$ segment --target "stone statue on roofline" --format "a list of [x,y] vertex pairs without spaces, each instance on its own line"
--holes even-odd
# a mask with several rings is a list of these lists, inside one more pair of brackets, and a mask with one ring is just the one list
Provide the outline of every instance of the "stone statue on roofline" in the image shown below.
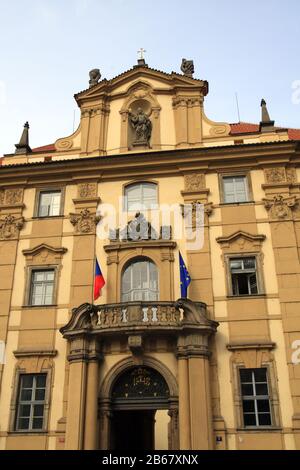
[[181,67],[181,71],[182,71],[184,75],[192,78],[194,73],[194,64],[193,60],[188,60],[184,58],[183,57]]
[[94,69],[89,72],[90,81],[89,79],[89,86],[90,88],[99,83],[99,82],[101,78],[101,74],[99,69]]

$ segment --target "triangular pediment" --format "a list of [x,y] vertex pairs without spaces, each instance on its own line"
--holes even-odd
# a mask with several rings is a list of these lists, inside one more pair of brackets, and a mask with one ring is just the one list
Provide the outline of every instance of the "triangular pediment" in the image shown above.
[[118,87],[126,90],[126,84],[128,84],[128,89],[133,82],[141,81],[145,83],[148,79],[156,82],[160,82],[161,86],[176,89],[180,88],[189,90],[191,89],[200,91],[205,96],[208,92],[208,83],[205,81],[185,76],[174,72],[170,73],[163,72],[158,70],[146,67],[133,67],[133,68],[109,80],[104,79],[92,87],[76,94],[75,98],[79,105],[85,101],[93,100],[104,96],[102,95],[110,95],[117,91]]

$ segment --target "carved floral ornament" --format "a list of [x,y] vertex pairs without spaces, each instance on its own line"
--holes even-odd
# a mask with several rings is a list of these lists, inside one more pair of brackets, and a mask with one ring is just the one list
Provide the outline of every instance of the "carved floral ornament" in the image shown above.
[[13,205],[22,203],[23,197],[23,189],[21,188],[16,188],[12,189],[0,190],[0,205]]
[[200,173],[192,173],[194,174],[189,174],[184,176],[185,187],[185,191],[195,192],[200,190],[205,189],[205,175]]
[[269,168],[265,169],[265,175],[266,183],[271,184],[282,183],[286,182],[292,184],[296,182],[297,181],[296,170],[294,167],[290,167],[286,168],[282,167],[271,167],[273,168]]
[[97,197],[97,183],[84,183],[78,185],[78,196],[81,198],[88,198]]
[[8,214],[8,215],[0,219],[0,238],[3,239],[12,239],[17,237],[24,224],[24,219],[23,217],[19,217],[17,218],[10,214]]
[[292,215],[292,210],[298,206],[300,198],[298,198],[295,196],[284,197],[283,195],[277,193],[272,199],[264,198],[263,200],[265,207],[269,212],[270,218],[275,219],[281,219],[290,218]]
[[70,216],[70,221],[75,228],[76,232],[79,233],[90,233],[94,231],[95,227],[100,222],[101,218],[101,216],[96,214],[91,213],[88,209],[84,209],[78,214],[71,213]]

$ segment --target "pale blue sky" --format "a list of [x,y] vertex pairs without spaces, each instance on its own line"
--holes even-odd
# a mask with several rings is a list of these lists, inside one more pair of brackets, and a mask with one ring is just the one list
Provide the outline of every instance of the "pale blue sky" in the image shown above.
[[[300,0],[181,0],[12,0],[0,0],[0,155],[14,151],[14,144],[18,142],[24,122],[28,119],[30,126],[31,147],[55,142],[56,138],[73,133],[73,114],[76,107],[73,94],[88,87],[88,73],[91,68],[100,67],[103,78],[110,78],[132,67],[137,62],[137,50],[141,47],[147,49],[146,60],[149,66],[168,72],[179,71],[182,57],[193,58],[195,66],[195,77],[208,80],[210,88],[205,107],[208,117],[214,120],[237,122],[235,91],[239,97],[241,121],[258,122],[260,118],[260,101],[263,96],[267,101],[271,116],[279,126],[300,127],[300,104],[293,103],[293,82],[300,81],[300,30],[299,26]],[[76,111],[76,125],[80,117]]]

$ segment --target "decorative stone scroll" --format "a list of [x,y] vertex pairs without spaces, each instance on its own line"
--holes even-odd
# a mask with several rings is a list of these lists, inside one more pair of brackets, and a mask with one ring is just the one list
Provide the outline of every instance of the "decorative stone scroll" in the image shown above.
[[[213,203],[204,203],[201,201],[195,200],[185,204],[181,205],[182,216],[186,218],[186,223],[191,225],[193,228],[198,227],[204,224],[204,215],[210,216],[213,211]],[[204,213],[202,213],[200,209],[203,204],[204,208]]]
[[17,238],[20,230],[21,230],[24,224],[24,219],[23,217],[19,217],[17,218],[10,214],[9,214],[3,218],[0,219],[0,239],[4,240]]
[[101,216],[96,214],[92,214],[88,209],[84,209],[78,214],[70,213],[70,221],[75,228],[75,232],[85,234],[94,232],[94,230],[97,225],[100,221],[101,220]]
[[266,209],[269,211],[269,215],[271,219],[281,219],[281,220],[292,217],[292,210],[296,208],[299,203],[299,199],[295,196],[285,197],[280,194],[276,194],[272,199],[266,198],[263,199],[264,204]]

